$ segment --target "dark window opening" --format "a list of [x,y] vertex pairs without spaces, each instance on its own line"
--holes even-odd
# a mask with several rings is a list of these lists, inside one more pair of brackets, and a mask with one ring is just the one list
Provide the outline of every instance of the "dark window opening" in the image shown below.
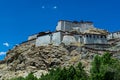
[[103,38],[103,36],[100,37]]
[[90,38],[93,36],[89,35]]
[[82,38],[82,36],[79,37]]
[[93,35],[93,38],[95,38],[95,35]]
[[99,35],[97,35],[97,38],[99,38]]
[[85,36],[88,37],[88,35]]

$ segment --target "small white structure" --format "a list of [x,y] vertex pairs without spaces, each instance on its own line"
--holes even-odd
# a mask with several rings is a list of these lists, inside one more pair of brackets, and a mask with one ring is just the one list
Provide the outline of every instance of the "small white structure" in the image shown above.
[[113,39],[120,38],[120,31],[116,31],[118,32],[113,32],[108,34],[108,40],[111,39]]

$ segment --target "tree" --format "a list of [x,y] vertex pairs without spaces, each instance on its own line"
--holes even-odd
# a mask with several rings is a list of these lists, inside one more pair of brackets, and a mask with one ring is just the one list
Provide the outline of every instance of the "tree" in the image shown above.
[[101,80],[101,76],[102,74],[100,72],[101,62],[101,58],[97,55],[96,55],[92,63],[92,67],[90,71],[91,71],[91,79],[94,80]]
[[26,76],[25,80],[39,80],[32,74],[34,73],[29,73],[27,77]]
[[109,53],[105,53],[105,54],[100,57],[101,56],[96,55],[92,63],[91,74],[91,80],[120,80],[120,76],[119,78],[120,74],[120,60],[118,60],[112,57],[113,56]]

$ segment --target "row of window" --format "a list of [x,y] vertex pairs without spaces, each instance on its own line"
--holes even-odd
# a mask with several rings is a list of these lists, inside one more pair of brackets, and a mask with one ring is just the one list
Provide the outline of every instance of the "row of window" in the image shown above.
[[104,35],[86,35],[87,38],[106,38],[106,36]]

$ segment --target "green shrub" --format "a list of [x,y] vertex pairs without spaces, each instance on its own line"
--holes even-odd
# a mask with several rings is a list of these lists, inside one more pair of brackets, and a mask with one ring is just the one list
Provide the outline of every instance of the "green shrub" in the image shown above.
[[91,80],[120,80],[120,61],[114,58],[112,58],[112,55],[108,53],[105,53],[105,54],[101,56],[101,57],[97,55],[97,57],[96,55],[92,63],[91,74]]
[[26,80],[22,77],[17,77],[19,78],[13,78],[10,80]]

